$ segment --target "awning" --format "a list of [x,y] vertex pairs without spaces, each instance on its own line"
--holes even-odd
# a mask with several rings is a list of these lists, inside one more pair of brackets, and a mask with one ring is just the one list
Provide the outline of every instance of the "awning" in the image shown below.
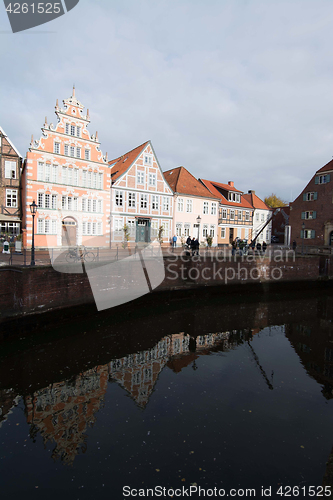
[[15,216],[8,215],[4,214],[0,214],[0,222],[10,222],[14,223],[21,222],[21,219],[19,217]]

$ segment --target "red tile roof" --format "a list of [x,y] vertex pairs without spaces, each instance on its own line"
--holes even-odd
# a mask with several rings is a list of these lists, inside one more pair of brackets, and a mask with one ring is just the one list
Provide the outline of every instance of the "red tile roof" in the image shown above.
[[216,187],[239,193],[243,193],[242,192],[227,184],[223,184],[203,179],[199,179],[206,187],[208,189],[217,197],[218,197],[223,205],[227,205],[231,207],[253,208],[251,204],[245,199],[244,200],[244,195],[241,194],[241,202],[239,203],[233,202],[226,199]]
[[112,182],[113,182],[123,175],[137,158],[138,158],[150,141],[148,141],[126,153],[120,157],[116,159],[109,161],[109,164],[111,168],[111,178]]
[[244,194],[243,197],[245,199],[250,203],[253,208],[257,209],[270,210],[270,209],[253,191],[252,193]]
[[315,173],[318,173],[324,172],[331,171],[333,170],[333,160],[332,160],[329,162],[324,166]]
[[208,198],[213,198],[215,199],[221,197],[214,194],[208,189],[197,179],[189,172],[185,168],[181,166],[168,171],[164,172],[165,179],[170,186],[173,191],[177,193]]

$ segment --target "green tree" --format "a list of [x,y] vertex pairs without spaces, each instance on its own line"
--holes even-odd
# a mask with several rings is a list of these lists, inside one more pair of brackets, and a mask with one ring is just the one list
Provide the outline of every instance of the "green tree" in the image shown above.
[[276,194],[272,193],[270,196],[266,197],[265,197],[264,201],[267,206],[271,208],[277,208],[281,207],[289,205],[288,204],[288,202],[284,201],[278,197],[277,198]]

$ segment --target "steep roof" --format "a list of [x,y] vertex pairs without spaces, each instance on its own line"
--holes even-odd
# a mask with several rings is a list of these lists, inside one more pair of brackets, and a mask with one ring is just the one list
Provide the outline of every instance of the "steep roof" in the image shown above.
[[0,127],[0,131],[2,135],[3,135],[10,145],[15,151],[20,158],[24,158],[22,156],[14,145],[10,140],[9,138],[2,128],[3,127]]
[[332,160],[329,162],[324,166],[315,173],[318,173],[332,171],[333,169],[333,160]]
[[170,186],[173,191],[177,193],[208,198],[213,198],[215,199],[220,197],[212,193],[197,179],[185,168],[181,166],[168,171],[164,172],[165,179]]
[[242,196],[252,205],[253,208],[257,209],[268,210],[272,210],[253,192],[249,193]]
[[151,141],[146,141],[146,142],[130,151],[115,159],[108,162],[111,169],[111,176],[112,182],[116,181],[120,177],[126,172],[133,163],[140,155],[146,147]]
[[242,192],[233,187],[228,184],[223,184],[203,179],[199,179],[206,187],[208,189],[217,197],[218,197],[223,205],[227,205],[231,207],[242,208],[253,208],[251,204],[245,199],[243,194],[241,194],[241,202],[239,203],[232,201],[227,200],[217,188],[217,187],[238,193],[242,193]]

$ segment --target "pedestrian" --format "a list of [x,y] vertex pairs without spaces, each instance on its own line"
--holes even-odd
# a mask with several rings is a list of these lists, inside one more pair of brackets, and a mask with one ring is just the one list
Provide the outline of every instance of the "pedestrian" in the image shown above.
[[191,241],[190,245],[192,252],[192,256],[194,255],[195,251],[195,238],[193,237]]
[[191,245],[191,238],[189,235],[186,241],[187,246],[190,247]]
[[233,242],[232,240],[232,256],[234,256],[236,254],[237,244],[235,239]]
[[259,241],[256,246],[256,248],[259,254],[261,253],[261,244]]
[[263,252],[264,254],[267,248],[267,244],[264,240],[262,247]]
[[195,239],[194,246],[194,250],[196,255],[199,255],[199,243],[198,239]]
[[297,244],[295,240],[294,240],[292,244],[293,251],[296,252],[296,250]]
[[177,237],[175,234],[172,239],[172,247],[175,248],[177,243]]

